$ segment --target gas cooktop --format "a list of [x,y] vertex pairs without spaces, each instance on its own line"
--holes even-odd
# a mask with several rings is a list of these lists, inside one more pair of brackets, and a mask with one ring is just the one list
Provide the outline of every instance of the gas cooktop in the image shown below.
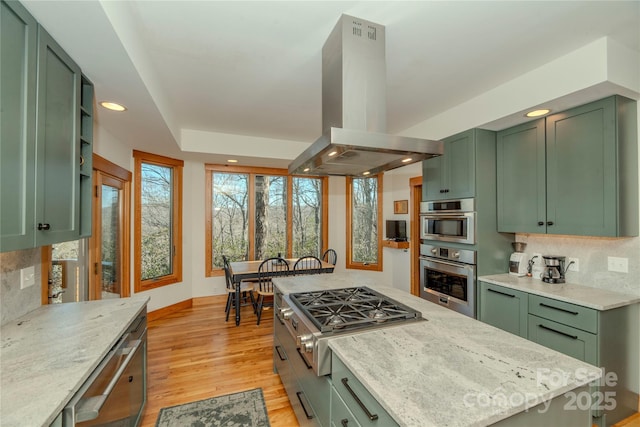
[[411,319],[417,319],[421,317],[421,313],[367,287],[355,287],[351,288],[295,293],[290,294],[289,298],[319,330],[322,334],[367,327],[404,321]]

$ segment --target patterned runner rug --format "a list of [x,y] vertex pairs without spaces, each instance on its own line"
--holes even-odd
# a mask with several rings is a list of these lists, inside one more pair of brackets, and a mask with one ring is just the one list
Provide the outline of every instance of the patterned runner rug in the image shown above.
[[256,389],[230,394],[161,409],[155,427],[198,426],[223,427],[270,427],[266,407],[261,387]]

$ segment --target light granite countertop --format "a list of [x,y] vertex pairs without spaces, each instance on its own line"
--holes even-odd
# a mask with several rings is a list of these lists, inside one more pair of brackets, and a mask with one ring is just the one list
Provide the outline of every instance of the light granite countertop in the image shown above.
[[637,303],[640,303],[640,297],[622,293],[570,283],[554,284],[548,283],[529,277],[520,277],[508,274],[498,274],[500,275],[479,276],[478,280],[537,295],[551,298],[570,303],[602,311],[616,308]]
[[284,293],[357,286],[367,286],[421,312],[425,321],[329,338],[329,346],[400,426],[417,427],[440,426],[487,426],[584,385],[601,376],[600,369],[412,295],[402,290],[386,286],[375,279],[356,273],[336,273],[329,275],[283,278],[274,279],[276,286]]
[[1,389],[0,419],[2,426],[49,426],[117,341],[129,325],[146,306],[149,297],[129,298],[48,305],[43,306],[1,327],[0,353]]

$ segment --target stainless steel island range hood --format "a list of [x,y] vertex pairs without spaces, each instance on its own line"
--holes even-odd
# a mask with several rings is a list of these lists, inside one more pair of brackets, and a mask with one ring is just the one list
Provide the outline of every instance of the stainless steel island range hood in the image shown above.
[[290,163],[288,170],[292,174],[357,176],[382,172],[443,154],[443,142],[386,134],[386,88],[385,33],[384,26],[343,14],[322,48],[322,136]]

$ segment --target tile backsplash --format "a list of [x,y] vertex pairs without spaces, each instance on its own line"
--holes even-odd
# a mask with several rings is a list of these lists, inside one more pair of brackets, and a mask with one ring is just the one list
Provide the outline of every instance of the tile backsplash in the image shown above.
[[[579,262],[579,271],[566,271],[566,282],[597,288],[605,289],[640,296],[640,238],[605,238],[566,236],[558,236],[531,234],[516,234],[516,241],[527,242],[526,252],[530,258],[533,254],[566,256],[567,265],[570,258],[577,258]],[[619,257],[628,259],[628,273],[622,273],[608,270],[608,257]]]
[[[10,252],[0,253],[0,325],[3,325],[29,312],[38,308],[41,304],[41,248],[32,249]],[[35,284],[22,290],[20,287],[20,273],[21,269],[31,266],[35,266]]]

